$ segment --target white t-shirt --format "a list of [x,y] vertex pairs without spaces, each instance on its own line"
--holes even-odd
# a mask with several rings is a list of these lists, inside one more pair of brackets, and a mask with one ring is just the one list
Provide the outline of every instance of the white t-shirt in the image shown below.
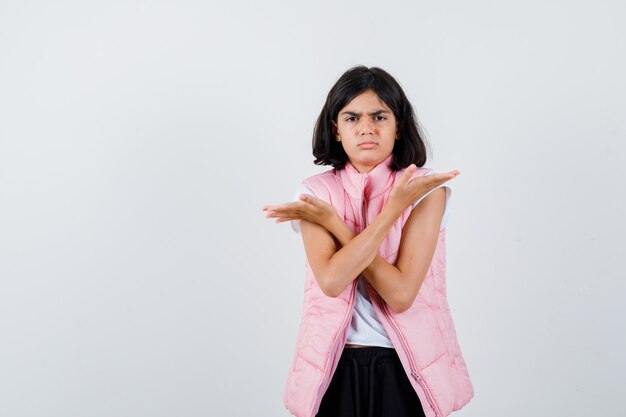
[[[358,282],[354,309],[346,343],[362,345],[375,346],[393,347],[392,343],[373,309],[365,283],[365,278],[361,275]],[[446,191],[446,202],[440,230],[445,228],[450,213],[449,201],[451,193],[451,189],[447,182],[425,194],[412,204],[413,209],[420,201],[437,188],[444,187]],[[297,189],[292,201],[297,201],[300,194],[316,195],[302,182]],[[292,228],[296,233],[300,233],[300,220],[294,220],[290,222]],[[432,170],[424,175],[429,175],[439,173],[439,171]]]

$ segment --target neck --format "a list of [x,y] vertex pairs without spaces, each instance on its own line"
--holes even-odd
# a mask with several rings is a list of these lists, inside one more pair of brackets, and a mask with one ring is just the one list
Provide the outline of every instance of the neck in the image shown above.
[[369,165],[356,162],[350,161],[349,162],[355,170],[359,173],[368,173],[378,165],[382,163],[388,163],[390,159],[389,160],[390,155],[384,159],[384,160],[374,164]]
[[363,165],[356,163],[352,163],[353,167],[360,173],[368,173],[377,165]]

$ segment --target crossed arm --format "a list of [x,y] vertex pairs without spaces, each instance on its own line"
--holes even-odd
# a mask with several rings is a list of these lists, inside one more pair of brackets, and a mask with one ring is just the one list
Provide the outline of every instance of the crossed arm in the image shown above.
[[[456,171],[411,179],[417,167],[412,163],[395,183],[386,204],[372,223],[356,236],[345,224],[330,204],[311,196],[301,194],[300,201],[261,207],[267,212],[266,217],[277,217],[277,221],[301,220],[301,229],[306,255],[319,286],[326,295],[336,298],[360,273],[395,312],[402,312],[410,307],[422,284],[433,257],[445,206],[445,190],[435,188],[460,174]],[[396,265],[390,264],[378,254],[378,250],[386,236],[405,208],[431,190],[435,190],[424,197],[412,211],[403,228]]]
[[373,222],[358,235],[351,231],[339,216],[333,216],[323,225],[305,220],[301,220],[301,231],[308,260],[322,290],[329,296],[337,296],[361,273],[390,307],[396,312],[402,312],[409,308],[420,289],[433,257],[445,206],[445,189],[439,188],[430,193],[413,210],[404,226],[396,265],[391,264],[378,254],[378,249],[389,231],[402,212],[400,207],[390,204],[386,205]]

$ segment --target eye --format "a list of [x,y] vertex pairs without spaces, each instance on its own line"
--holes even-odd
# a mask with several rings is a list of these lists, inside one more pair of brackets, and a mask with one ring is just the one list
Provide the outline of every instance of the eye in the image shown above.
[[384,120],[387,118],[385,117],[380,115],[378,115],[374,117],[378,117],[382,119],[379,120]]
[[353,116],[346,119],[347,122],[351,121],[351,119],[355,119],[355,116]]

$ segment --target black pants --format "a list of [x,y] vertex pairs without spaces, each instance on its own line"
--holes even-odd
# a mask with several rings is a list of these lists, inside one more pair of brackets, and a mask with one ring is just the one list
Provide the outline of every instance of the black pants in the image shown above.
[[395,349],[383,347],[364,347],[362,348],[344,348],[331,382],[323,397],[316,417],[424,417],[424,412],[419,399],[404,370]]

